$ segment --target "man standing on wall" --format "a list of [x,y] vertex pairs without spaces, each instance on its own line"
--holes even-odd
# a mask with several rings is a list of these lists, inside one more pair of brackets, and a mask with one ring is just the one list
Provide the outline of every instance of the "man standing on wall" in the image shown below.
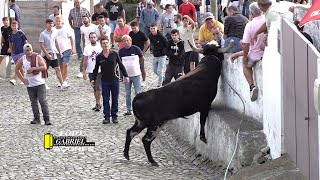
[[78,58],[81,62],[80,63],[80,72],[78,75],[79,78],[83,77],[82,76],[83,60],[83,56],[81,46],[81,33],[80,28],[82,25],[82,17],[85,16],[89,17],[91,16],[89,12],[86,8],[80,7],[80,0],[74,0],[74,8],[70,10],[69,17],[69,22],[70,26],[74,29],[75,40],[76,50],[78,57]]

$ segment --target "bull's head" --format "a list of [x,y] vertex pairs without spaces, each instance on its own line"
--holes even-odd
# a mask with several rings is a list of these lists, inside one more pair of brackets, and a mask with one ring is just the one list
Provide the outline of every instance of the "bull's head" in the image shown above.
[[234,42],[235,41],[231,40],[228,46],[224,48],[222,48],[220,47],[218,42],[214,40],[213,40],[208,43],[202,48],[197,48],[193,46],[192,45],[188,39],[188,42],[190,46],[193,50],[195,52],[201,53],[205,55],[208,54],[214,54],[214,52],[223,53],[225,53],[231,49],[234,43]]

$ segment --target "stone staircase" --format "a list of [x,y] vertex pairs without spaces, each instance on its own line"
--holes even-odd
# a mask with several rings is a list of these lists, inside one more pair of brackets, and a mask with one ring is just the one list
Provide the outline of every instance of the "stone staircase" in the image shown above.
[[50,16],[48,15],[52,14],[52,10],[53,6],[57,5],[61,8],[61,3],[52,1],[53,0],[46,0],[30,1],[24,0],[26,1],[16,1],[16,4],[20,7],[21,11],[22,21],[21,26],[22,24],[22,30],[26,35],[28,39],[28,42],[32,44],[35,51],[39,53],[40,51],[39,40],[39,36],[41,32],[45,29],[45,20]]

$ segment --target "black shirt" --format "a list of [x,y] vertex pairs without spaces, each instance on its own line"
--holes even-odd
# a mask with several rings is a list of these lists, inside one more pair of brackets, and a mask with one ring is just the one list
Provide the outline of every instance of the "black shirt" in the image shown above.
[[307,32],[302,32],[302,33],[313,45],[313,41],[309,34],[305,33]]
[[109,17],[110,20],[113,21],[117,20],[118,17],[121,16],[121,11],[123,10],[123,6],[122,2],[119,2],[119,1],[115,3],[111,1],[110,1],[106,4],[105,9],[107,10]]
[[142,32],[140,30],[136,33],[135,34],[132,30],[129,34],[129,35],[132,39],[132,44],[138,46],[141,50],[142,51],[143,51],[145,44],[145,43],[148,39],[146,35]]
[[150,44],[153,45],[153,53],[154,57],[159,57],[167,55],[165,53],[168,45],[168,41],[167,40],[165,36],[164,38],[164,35],[158,31],[156,35],[154,35],[151,33],[149,34]]
[[184,65],[184,59],[183,57],[185,53],[184,46],[184,42],[180,40],[178,43],[176,43],[172,40],[170,40],[168,44],[167,51],[166,53],[169,59],[169,64],[182,65]]
[[128,77],[128,75],[124,66],[122,63],[120,58],[117,52],[110,50],[108,58],[103,55],[103,52],[99,53],[96,58],[96,63],[95,67],[93,71],[93,80],[95,80],[97,76],[99,67],[101,67],[101,76],[102,74],[101,80],[104,81],[111,82],[117,80],[119,80],[119,67],[124,77]]
[[95,21],[97,21],[99,16],[99,15],[103,15],[105,17],[103,18],[108,18],[109,17],[107,12],[103,12],[100,14],[98,14],[97,12],[93,14],[92,17],[92,22]]
[[12,33],[12,30],[10,26],[6,28],[3,26],[2,25],[1,30],[2,37],[4,41],[2,44],[2,49],[6,49],[6,51],[8,50],[9,46],[9,39],[8,39],[10,34]]

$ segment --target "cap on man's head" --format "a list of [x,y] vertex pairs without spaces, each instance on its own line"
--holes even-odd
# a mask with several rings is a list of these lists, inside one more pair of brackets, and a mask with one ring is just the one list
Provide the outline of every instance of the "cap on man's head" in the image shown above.
[[203,16],[203,21],[206,21],[208,19],[214,19],[214,17],[212,13],[210,12],[206,12]]
[[28,51],[33,51],[32,45],[27,43],[27,45],[26,43],[23,47],[24,52],[25,51],[30,50]]
[[154,5],[154,2],[152,0],[148,0],[147,3],[147,4],[152,5]]

